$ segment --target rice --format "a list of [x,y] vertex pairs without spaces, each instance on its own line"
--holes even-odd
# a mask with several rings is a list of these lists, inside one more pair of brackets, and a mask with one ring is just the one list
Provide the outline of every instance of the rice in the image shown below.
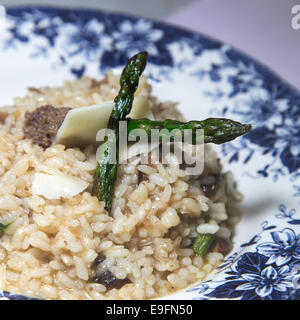
[[[215,234],[224,241],[230,239],[234,225],[239,221],[240,215],[233,203],[242,200],[242,196],[233,185],[232,176],[221,177],[217,192],[211,197],[206,196],[200,186],[199,179],[221,173],[221,168],[217,155],[209,146],[205,145],[205,167],[201,177],[187,176],[175,160],[169,165],[153,165],[135,164],[119,165],[111,217],[107,215],[102,204],[90,193],[96,166],[95,148],[89,145],[83,150],[56,145],[45,150],[23,138],[24,112],[30,112],[42,105],[48,104],[57,107],[80,107],[113,100],[118,90],[118,76],[108,72],[106,78],[98,82],[87,77],[74,81],[68,81],[61,87],[52,88],[47,87],[29,91],[25,97],[15,99],[13,106],[1,108],[1,112],[7,114],[0,127],[0,222],[10,226],[1,234],[0,249],[0,289],[46,299],[150,299],[172,293],[206,277],[222,260],[224,256],[221,252],[209,252],[206,257],[197,256],[190,247],[199,232]],[[69,199],[50,200],[40,195],[32,194],[32,184],[34,173],[51,172],[54,170],[89,183],[89,189]],[[173,102],[160,103],[151,94],[151,87],[143,76],[137,94],[148,96],[154,113],[157,119],[167,118],[184,120]],[[117,280],[129,280],[120,288],[111,288],[91,280],[100,272],[110,271]],[[98,255],[106,257],[97,270],[93,266]],[[141,173],[145,179],[138,181]]]

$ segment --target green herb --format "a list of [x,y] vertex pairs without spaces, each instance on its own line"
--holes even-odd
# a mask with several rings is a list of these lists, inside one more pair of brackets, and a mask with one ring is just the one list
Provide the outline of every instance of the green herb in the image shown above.
[[2,232],[6,230],[9,226],[10,224],[5,225],[1,223],[0,224],[0,232]]
[[141,52],[130,58],[121,75],[120,80],[120,89],[118,94],[114,100],[115,105],[110,117],[108,125],[108,129],[114,130],[115,134],[115,139],[108,139],[101,145],[100,152],[100,160],[97,166],[94,177],[93,194],[96,195],[99,200],[105,202],[105,209],[110,213],[112,205],[112,201],[114,190],[114,185],[117,173],[117,164],[109,163],[115,150],[116,152],[116,159],[118,159],[118,149],[114,150],[115,146],[117,146],[119,137],[118,136],[119,121],[124,120],[131,110],[135,92],[138,86],[139,79],[146,66],[147,56],[147,52]]
[[[128,120],[127,127],[128,134],[135,129],[143,129],[147,134],[150,138],[152,129],[166,129],[170,132],[175,129],[179,129],[182,134],[184,130],[188,129],[192,130],[193,138],[193,143],[197,143],[196,129],[202,129],[204,134],[204,143],[210,143],[221,144],[232,140],[239,136],[243,135],[247,133],[251,130],[251,124],[242,124],[236,121],[230,119],[218,118],[208,118],[208,119],[197,121],[182,122],[174,120],[155,121],[146,119],[132,119]],[[170,136],[170,142],[175,138]],[[162,139],[163,133],[160,137],[160,142]]]
[[199,234],[193,243],[193,251],[197,254],[201,256],[205,256],[211,245],[214,239],[214,235],[210,234]]

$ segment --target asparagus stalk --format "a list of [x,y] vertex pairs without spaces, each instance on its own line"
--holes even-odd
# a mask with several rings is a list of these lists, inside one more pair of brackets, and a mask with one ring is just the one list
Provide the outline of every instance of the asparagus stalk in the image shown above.
[[118,159],[118,150],[113,149],[118,145],[118,129],[120,120],[125,120],[126,116],[130,113],[132,106],[134,95],[139,83],[139,79],[146,66],[147,54],[146,52],[140,52],[129,59],[120,77],[120,89],[118,94],[114,100],[115,105],[110,117],[108,125],[108,129],[114,130],[116,143],[112,143],[111,139],[106,139],[101,146],[100,160],[97,166],[94,176],[93,193],[99,200],[105,202],[105,209],[110,213],[112,205],[112,201],[114,190],[114,184],[117,173],[117,164],[111,163],[110,161],[112,154],[116,152],[116,159]]
[[[221,144],[232,140],[241,135],[248,133],[251,129],[251,124],[242,124],[238,122],[234,121],[230,119],[218,118],[209,118],[204,120],[198,121],[181,122],[174,120],[153,121],[146,119],[130,119],[127,124],[127,130],[128,134],[135,129],[143,129],[147,134],[150,138],[152,129],[166,129],[170,132],[175,129],[179,129],[183,133],[184,130],[188,129],[192,130],[193,136],[193,143],[197,142],[196,130],[201,128],[204,132],[204,143],[210,143]],[[160,142],[162,139],[163,133],[160,137]],[[175,137],[170,136],[171,141]]]
[[211,245],[214,239],[214,235],[210,234],[199,234],[193,243],[193,251],[197,254],[201,256],[205,256]]
[[6,225],[5,225],[1,223],[0,224],[0,233],[4,231],[8,228],[11,223]]

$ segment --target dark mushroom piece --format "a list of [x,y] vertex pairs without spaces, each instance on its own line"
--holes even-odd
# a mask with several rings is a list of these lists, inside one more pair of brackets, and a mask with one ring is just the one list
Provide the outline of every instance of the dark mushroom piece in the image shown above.
[[70,109],[65,107],[60,108],[56,108],[50,105],[45,105],[38,108],[32,112],[26,112],[25,117],[25,123],[23,128],[24,138],[29,139],[34,143],[45,149],[51,146],[53,140],[66,115]]
[[201,182],[200,186],[205,196],[210,197],[214,196],[217,190],[217,186],[220,178],[220,174],[215,174],[217,175],[211,175],[207,177],[204,178]]
[[89,282],[98,283],[104,285],[107,289],[111,289],[116,288],[114,289],[119,289],[125,285],[126,284],[131,283],[131,281],[127,278],[123,279],[119,279],[115,277],[111,271],[107,270],[97,274],[97,268],[100,264],[104,262],[106,258],[105,256],[100,254],[97,257],[94,261],[92,265],[93,268],[96,269],[96,276],[90,279]]
[[125,285],[126,284],[127,284],[132,282],[127,278],[123,279],[118,279],[113,275],[111,271],[108,270],[104,272],[91,279],[91,282],[95,282],[103,285],[108,289],[114,289],[112,288],[119,289]]

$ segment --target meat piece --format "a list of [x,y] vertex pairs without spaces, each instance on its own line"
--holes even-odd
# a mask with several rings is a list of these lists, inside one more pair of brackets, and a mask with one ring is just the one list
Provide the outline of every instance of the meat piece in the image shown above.
[[131,282],[128,278],[122,279],[118,279],[109,271],[105,271],[91,280],[92,282],[96,282],[100,284],[103,284],[106,288],[111,289],[116,288],[114,289],[119,289],[126,284]]
[[45,105],[38,108],[34,111],[30,113],[26,111],[25,118],[25,124],[23,130],[25,139],[30,139],[34,143],[40,146],[45,149],[50,146],[54,138],[66,115],[71,108],[56,108],[50,105]]

